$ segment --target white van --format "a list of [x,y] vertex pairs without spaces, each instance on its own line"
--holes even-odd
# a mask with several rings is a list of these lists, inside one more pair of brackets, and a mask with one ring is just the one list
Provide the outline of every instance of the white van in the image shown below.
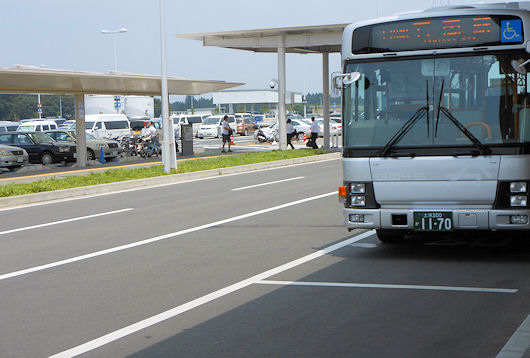
[[86,132],[99,139],[104,138],[116,138],[124,136],[130,136],[131,134],[130,122],[125,114],[93,114],[89,115],[85,115],[85,124]]
[[[215,115],[209,116],[203,119],[202,123],[199,127],[197,134],[198,138],[202,138],[207,136],[220,137],[221,135],[221,123],[225,115],[224,114],[220,115]],[[236,121],[234,115],[227,115],[229,120],[229,125],[235,134],[236,132]]]
[[204,115],[187,114],[183,115],[178,115],[174,116],[174,115],[170,116],[170,120],[172,120],[174,125],[173,126],[176,139],[180,138],[180,125],[185,124],[192,124],[193,131],[193,135],[197,138],[197,133],[199,128],[202,123],[203,118],[208,117]]
[[35,120],[33,121],[25,121],[18,126],[17,131],[24,132],[40,132],[44,131],[57,129],[57,125],[55,121],[49,120]]
[[19,125],[17,122],[5,121],[0,121],[0,132],[8,132],[17,131]]

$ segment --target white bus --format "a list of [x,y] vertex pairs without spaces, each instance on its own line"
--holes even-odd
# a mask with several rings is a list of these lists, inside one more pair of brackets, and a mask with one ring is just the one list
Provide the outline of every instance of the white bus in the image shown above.
[[485,4],[436,8],[347,26],[343,34],[342,51],[343,73],[334,77],[333,82],[343,90],[343,163],[344,185],[339,188],[339,195],[343,201],[345,225],[348,229],[361,228],[375,229],[381,242],[395,242],[414,232],[448,232],[474,230],[530,230],[528,192],[530,188],[530,101],[527,68],[530,69],[530,37],[526,38],[525,30],[530,28],[530,2]]

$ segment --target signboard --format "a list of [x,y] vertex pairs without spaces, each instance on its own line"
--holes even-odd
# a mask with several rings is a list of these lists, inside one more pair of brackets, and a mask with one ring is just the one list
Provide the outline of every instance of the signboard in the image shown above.
[[522,25],[522,20],[514,16],[484,15],[474,15],[472,16],[455,16],[408,20],[391,22],[366,26],[355,29],[352,39],[352,53],[357,54],[391,52],[435,49],[501,45],[506,44],[519,44],[523,42]]

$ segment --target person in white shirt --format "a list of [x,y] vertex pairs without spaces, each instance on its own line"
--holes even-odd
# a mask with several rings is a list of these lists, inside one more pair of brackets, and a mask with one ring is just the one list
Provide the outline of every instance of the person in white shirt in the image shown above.
[[149,122],[148,126],[145,131],[145,136],[155,136],[156,134],[156,129],[153,124],[152,122]]
[[318,149],[318,145],[316,143],[317,137],[318,139],[318,134],[320,130],[320,127],[314,116],[311,119],[312,123],[310,128],[311,132],[311,137],[312,145],[311,145],[313,149]]
[[232,152],[230,148],[231,148],[231,140],[230,138],[231,134],[230,132],[232,131],[229,125],[229,120],[227,115],[225,115],[222,122],[222,153],[225,153],[225,143],[228,143],[228,152]]
[[291,141],[296,132],[291,122],[291,119],[288,119],[287,122],[286,126],[287,140],[287,145],[289,145],[293,148],[291,149],[295,149]]

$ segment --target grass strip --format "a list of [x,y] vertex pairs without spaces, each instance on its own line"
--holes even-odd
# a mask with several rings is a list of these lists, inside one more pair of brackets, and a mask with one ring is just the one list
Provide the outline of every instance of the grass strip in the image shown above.
[[[110,169],[103,172],[95,173],[84,175],[61,178],[50,178],[28,183],[11,183],[0,186],[0,197],[4,197],[73,188],[108,183],[147,178],[168,175],[161,164],[149,167],[130,169]],[[179,162],[176,173],[183,173],[258,163],[272,161],[303,157],[321,154],[325,154],[326,151],[319,149],[315,150],[311,149],[297,149],[281,151],[277,150],[255,153],[249,153],[229,155],[212,158],[200,158]],[[170,174],[176,174],[173,169]]]

